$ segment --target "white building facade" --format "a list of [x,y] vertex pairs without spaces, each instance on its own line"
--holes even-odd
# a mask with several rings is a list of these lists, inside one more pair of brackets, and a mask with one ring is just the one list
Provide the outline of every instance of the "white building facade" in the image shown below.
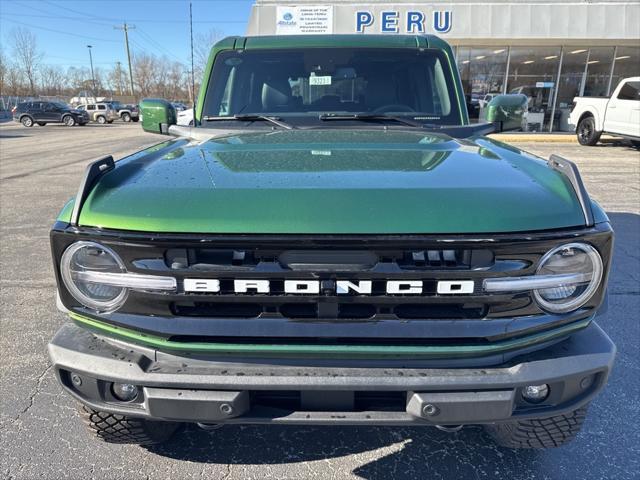
[[611,93],[620,79],[640,75],[640,1],[586,0],[553,0],[433,1],[429,2],[401,1],[376,1],[362,2],[351,0],[314,1],[306,0],[256,0],[249,22],[247,35],[328,34],[410,34],[425,33],[439,35],[453,46],[472,116],[478,112],[472,107],[499,93],[525,93],[529,98],[529,130],[560,131],[568,129],[567,121],[573,97],[581,95],[606,96]]

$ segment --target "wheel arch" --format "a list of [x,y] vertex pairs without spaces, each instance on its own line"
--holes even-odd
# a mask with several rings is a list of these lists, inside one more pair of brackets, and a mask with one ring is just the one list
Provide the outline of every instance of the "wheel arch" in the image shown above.
[[596,108],[586,108],[580,116],[576,125],[576,131],[581,122],[585,119],[590,117],[594,118],[595,127],[596,131],[602,132],[603,128],[602,122]]

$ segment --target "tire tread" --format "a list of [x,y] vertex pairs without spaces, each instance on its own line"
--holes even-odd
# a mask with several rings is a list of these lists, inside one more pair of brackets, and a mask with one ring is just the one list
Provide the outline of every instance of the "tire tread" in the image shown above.
[[488,432],[500,446],[510,448],[519,448],[540,449],[553,448],[566,444],[575,438],[579,432],[586,418],[587,408],[583,407],[567,414],[540,419],[524,420],[501,424],[489,425],[485,427]]
[[98,411],[84,405],[79,408],[80,416],[87,427],[97,438],[108,443],[148,445],[159,444],[169,439],[180,425],[176,423],[153,421]]

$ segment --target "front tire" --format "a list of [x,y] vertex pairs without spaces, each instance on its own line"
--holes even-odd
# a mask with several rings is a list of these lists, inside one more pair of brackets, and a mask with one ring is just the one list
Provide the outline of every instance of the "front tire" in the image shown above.
[[577,133],[577,138],[579,143],[584,146],[592,146],[596,145],[599,140],[602,133],[596,130],[595,119],[590,116],[584,118],[579,122],[576,133]]
[[572,441],[580,431],[586,416],[587,406],[566,414],[540,419],[524,420],[485,426],[485,430],[489,433],[498,445],[508,448],[517,449],[544,449],[557,447]]
[[123,121],[128,123],[131,122],[131,115],[128,113],[123,113],[121,118],[122,118]]
[[33,119],[29,116],[25,116],[21,118],[21,122],[24,127],[33,127],[34,123]]
[[98,123],[104,125],[107,121],[106,117],[102,116],[98,116],[96,120]]
[[148,420],[93,410],[84,405],[79,408],[80,416],[87,427],[97,438],[107,443],[149,445],[159,444],[168,441],[181,424],[177,423]]
[[76,121],[74,117],[70,115],[68,115],[63,118],[64,125],[68,127],[72,127],[76,125]]

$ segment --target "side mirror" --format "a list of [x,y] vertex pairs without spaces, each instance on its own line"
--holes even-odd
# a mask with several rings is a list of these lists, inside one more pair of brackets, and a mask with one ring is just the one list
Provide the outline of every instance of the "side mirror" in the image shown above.
[[168,135],[169,126],[177,124],[177,115],[175,109],[171,103],[163,99],[143,99],[140,103],[140,108],[142,115],[142,127],[144,131],[151,133],[155,133]]
[[487,122],[496,123],[498,132],[521,129],[522,127],[526,110],[528,99],[526,95],[518,94],[505,94],[496,96],[484,107],[484,115]]

